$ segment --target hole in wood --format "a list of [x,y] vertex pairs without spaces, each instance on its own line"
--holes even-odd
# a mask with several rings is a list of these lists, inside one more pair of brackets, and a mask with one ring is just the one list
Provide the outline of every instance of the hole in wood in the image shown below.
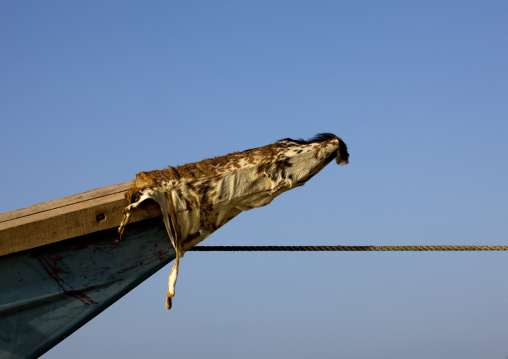
[[105,214],[103,213],[99,214],[96,216],[96,220],[98,224],[99,223],[105,220],[106,218]]

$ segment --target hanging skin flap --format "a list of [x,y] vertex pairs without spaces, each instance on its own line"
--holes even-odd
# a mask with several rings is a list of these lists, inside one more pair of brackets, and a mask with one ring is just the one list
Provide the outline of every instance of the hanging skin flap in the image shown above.
[[137,174],[133,188],[126,193],[129,204],[124,210],[124,216],[118,231],[121,237],[132,213],[139,204],[148,199],[152,199],[159,204],[167,231],[172,244],[176,251],[176,260],[169,279],[166,307],[170,308],[177,276],[179,260],[185,252],[203,240],[234,217],[243,211],[267,205],[279,194],[304,184],[334,159],[338,165],[347,165],[349,156],[346,145],[338,136],[328,133],[318,135],[307,141],[302,140],[284,139],[266,146],[205,160],[195,163]]

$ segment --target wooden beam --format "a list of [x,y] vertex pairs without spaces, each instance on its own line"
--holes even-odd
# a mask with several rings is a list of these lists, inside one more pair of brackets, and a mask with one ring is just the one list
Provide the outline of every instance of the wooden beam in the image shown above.
[[[127,182],[92,190],[79,194],[38,204],[22,209],[0,214],[0,256],[30,249],[71,238],[116,227],[118,227],[122,219],[122,210],[128,204],[123,194],[133,186],[133,181]],[[133,213],[130,222],[135,222],[159,216],[161,215],[159,206],[153,201],[147,201],[146,205],[142,205]]]

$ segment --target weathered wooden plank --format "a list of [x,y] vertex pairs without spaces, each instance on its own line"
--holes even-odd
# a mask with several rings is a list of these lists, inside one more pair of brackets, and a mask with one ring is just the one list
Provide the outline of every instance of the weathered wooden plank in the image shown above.
[[[127,205],[124,194],[132,185],[133,181],[123,183],[96,189],[79,194],[38,204],[22,209],[0,214],[0,256],[34,248],[44,245],[83,235],[117,227],[121,221],[123,208]],[[149,202],[134,213],[131,222],[135,222],[146,219],[160,216],[161,212],[158,205],[153,202]]]
[[117,193],[123,193],[133,186],[133,181],[126,182],[109,186],[91,190],[78,194],[62,198],[52,200],[32,205],[32,206],[4,213],[0,214],[0,223],[10,220],[54,209],[68,205],[75,204],[86,201]]

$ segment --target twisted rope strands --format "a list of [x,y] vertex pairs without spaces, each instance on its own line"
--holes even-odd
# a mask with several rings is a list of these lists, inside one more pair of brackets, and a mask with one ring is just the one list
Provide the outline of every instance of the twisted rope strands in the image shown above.
[[424,245],[420,246],[416,245],[408,245],[406,246],[201,246],[193,247],[190,251],[200,251],[204,252],[221,251],[306,251],[508,251],[508,246],[498,245]]

